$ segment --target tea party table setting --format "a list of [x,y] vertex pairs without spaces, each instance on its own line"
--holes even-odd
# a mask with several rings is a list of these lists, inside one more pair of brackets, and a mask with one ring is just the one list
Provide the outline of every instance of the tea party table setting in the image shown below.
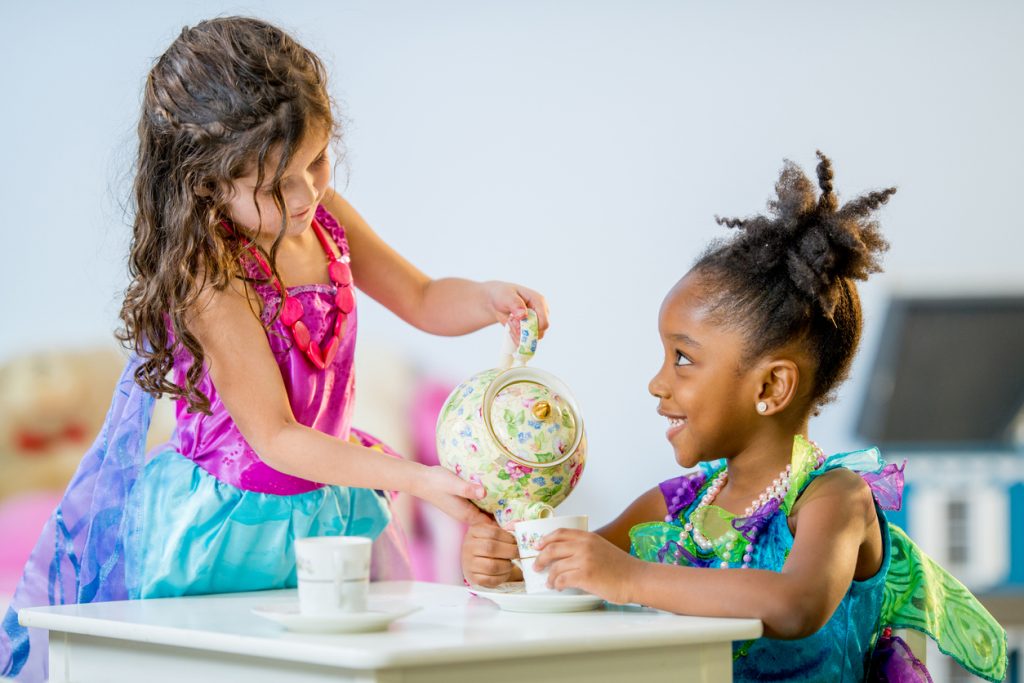
[[273,591],[45,607],[23,610],[19,616],[25,625],[50,630],[50,680],[55,682],[124,681],[244,681],[254,683],[290,681],[337,681],[393,683],[489,682],[498,683],[586,680],[612,682],[636,678],[647,681],[731,681],[732,641],[760,637],[763,627],[758,620],[685,617],[634,606],[613,606],[600,602],[583,612],[527,613],[508,611],[466,586],[413,582],[377,582],[369,584],[367,611],[385,615],[386,624],[376,624],[361,632],[347,632],[289,630],[289,626],[257,615],[259,611],[293,612],[298,602],[297,590]]
[[505,335],[498,367],[475,374],[453,390],[437,418],[438,461],[462,478],[483,484],[487,496],[474,502],[516,538],[523,581],[490,588],[407,581],[370,583],[372,539],[353,537],[298,538],[294,544],[298,589],[31,608],[18,612],[22,625],[49,630],[51,682],[128,681],[244,681],[254,683],[288,681],[337,681],[391,683],[534,683],[585,680],[596,683],[638,679],[646,681],[731,681],[733,641],[761,637],[763,624],[757,620],[681,616],[632,605],[613,605],[580,590],[549,590],[545,573],[534,570],[538,541],[557,528],[589,529],[587,515],[555,515],[555,509],[579,483],[588,446],[579,405],[567,386],[552,374],[526,366],[538,346],[537,317],[530,310],[515,335]]

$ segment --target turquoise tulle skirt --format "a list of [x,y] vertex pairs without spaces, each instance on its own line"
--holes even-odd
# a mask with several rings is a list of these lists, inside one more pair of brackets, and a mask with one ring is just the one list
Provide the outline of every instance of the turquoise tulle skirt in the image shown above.
[[392,518],[387,502],[380,493],[368,489],[327,486],[302,494],[278,495],[241,490],[219,480],[177,452],[170,450],[157,454],[148,464],[132,491],[129,506],[136,507],[143,522],[126,553],[126,572],[132,598],[150,598],[295,587],[296,579],[293,541],[297,538],[334,535],[376,538]]

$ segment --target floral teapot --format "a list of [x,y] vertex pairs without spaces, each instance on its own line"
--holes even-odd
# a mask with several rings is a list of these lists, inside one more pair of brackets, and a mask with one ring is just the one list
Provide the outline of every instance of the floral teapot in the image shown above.
[[500,525],[510,531],[515,522],[550,516],[554,507],[563,501],[577,484],[585,463],[586,443],[583,422],[575,399],[562,381],[546,372],[525,366],[536,350],[538,335],[537,315],[530,309],[521,323],[519,348],[506,333],[499,367],[479,372],[455,388],[447,399],[439,415],[436,431],[437,447],[440,463],[464,479],[481,483],[486,489],[486,498],[474,501],[481,509],[493,514]]

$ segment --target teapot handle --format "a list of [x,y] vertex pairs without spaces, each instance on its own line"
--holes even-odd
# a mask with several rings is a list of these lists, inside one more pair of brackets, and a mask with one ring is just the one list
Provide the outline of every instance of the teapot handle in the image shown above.
[[528,308],[524,319],[520,321],[520,332],[518,345],[512,339],[507,327],[503,329],[503,342],[498,367],[504,370],[514,366],[524,366],[535,353],[539,336],[538,316],[534,310]]

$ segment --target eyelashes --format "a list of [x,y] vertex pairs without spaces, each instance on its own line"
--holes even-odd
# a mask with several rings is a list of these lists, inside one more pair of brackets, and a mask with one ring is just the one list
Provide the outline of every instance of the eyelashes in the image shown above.
[[690,365],[693,363],[690,358],[680,351],[676,350],[675,355],[676,359],[675,364],[678,367],[684,367]]
[[[329,162],[329,154],[327,148],[320,153],[320,155],[310,164],[309,168],[318,168]],[[273,186],[259,188],[258,191],[261,195],[268,196],[273,196],[274,192]],[[287,179],[282,179],[281,184],[283,192],[284,186],[287,182]]]

